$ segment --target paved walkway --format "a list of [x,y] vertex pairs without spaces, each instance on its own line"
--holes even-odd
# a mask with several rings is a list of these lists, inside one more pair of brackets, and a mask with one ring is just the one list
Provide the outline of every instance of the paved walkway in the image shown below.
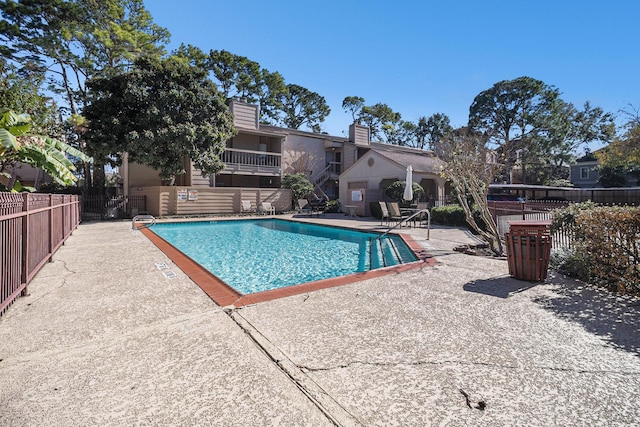
[[[640,420],[640,317],[638,300],[617,297],[555,276],[538,286],[508,278],[506,261],[465,255],[452,251],[453,246],[474,241],[467,233],[453,228],[435,227],[427,241],[425,229],[405,229],[437,257],[435,266],[240,308],[227,313],[217,306],[138,231],[132,231],[128,222],[83,223],[30,285],[31,296],[18,299],[0,320],[0,425],[30,426],[109,425],[222,425],[227,426],[422,425],[634,425]],[[376,221],[330,216],[314,220],[371,229],[380,226]],[[168,279],[155,265],[166,262],[177,277]]]

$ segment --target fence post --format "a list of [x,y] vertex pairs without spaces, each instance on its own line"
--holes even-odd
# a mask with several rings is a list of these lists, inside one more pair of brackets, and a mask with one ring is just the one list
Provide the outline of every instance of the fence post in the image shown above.
[[54,243],[54,220],[53,209],[54,199],[52,194],[49,194],[49,208],[48,212],[49,218],[49,243],[48,247],[49,257],[49,262],[52,262],[52,258]]
[[26,284],[21,294],[23,296],[28,296],[29,294],[28,290],[29,260],[29,232],[28,234],[29,226],[29,200],[30,196],[29,193],[23,193],[23,212],[25,212],[22,223],[22,259],[21,282]]

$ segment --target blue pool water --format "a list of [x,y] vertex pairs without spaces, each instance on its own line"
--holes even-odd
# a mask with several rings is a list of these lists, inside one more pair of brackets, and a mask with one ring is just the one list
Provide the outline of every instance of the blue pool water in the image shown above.
[[175,223],[163,223],[154,225],[151,230],[242,294],[247,294],[370,270],[386,266],[415,261],[416,257],[399,237],[390,235],[378,240],[378,234],[274,219],[244,220]]

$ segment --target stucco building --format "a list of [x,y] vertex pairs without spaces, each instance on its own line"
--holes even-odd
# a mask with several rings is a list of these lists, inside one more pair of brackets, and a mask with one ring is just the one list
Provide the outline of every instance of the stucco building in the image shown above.
[[319,197],[339,200],[342,206],[350,205],[353,200],[349,189],[363,189],[359,215],[369,215],[368,202],[384,200],[384,188],[396,180],[404,180],[406,167],[410,163],[414,170],[414,181],[422,185],[430,199],[442,199],[445,195],[445,181],[440,176],[440,162],[432,152],[371,142],[368,127],[352,124],[347,138],[283,128],[260,124],[259,106],[234,100],[230,106],[238,134],[228,141],[222,159],[226,166],[217,176],[204,178],[189,159],[184,160],[185,173],[177,178],[173,187],[163,186],[157,171],[142,165],[127,162],[125,155],[121,173],[125,195],[146,195],[149,214],[161,216],[172,215],[241,212],[241,200],[249,200],[258,208],[264,200],[272,203],[279,212],[293,208],[290,191],[280,188],[284,174],[305,173],[313,184]]

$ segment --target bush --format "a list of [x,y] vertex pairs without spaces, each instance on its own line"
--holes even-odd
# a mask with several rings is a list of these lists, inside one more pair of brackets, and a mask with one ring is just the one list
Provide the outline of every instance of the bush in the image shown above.
[[[447,206],[431,208],[431,221],[442,225],[459,226],[471,228],[466,219],[466,215],[463,208],[458,205],[449,205]],[[487,227],[481,216],[480,211],[474,208],[472,214],[476,223],[480,228],[482,230],[486,230]]]
[[574,247],[569,250],[555,251],[550,262],[551,267],[569,276],[620,292],[640,294],[640,233],[640,207],[605,207],[589,202],[570,205],[568,208],[553,211],[552,232],[562,231],[573,235]]
[[330,200],[329,202],[328,200],[326,207],[325,212],[330,213],[335,213],[339,212],[340,208],[340,202],[337,200]]
[[302,199],[307,197],[314,191],[314,187],[305,174],[301,173],[298,173],[293,175],[289,174],[285,174],[282,180],[282,187],[284,188],[291,189],[292,193],[292,201],[294,205],[296,204],[298,199]]
[[640,229],[640,208],[614,206],[616,207],[598,207],[586,212],[582,212],[576,219],[576,224],[583,234],[582,244],[577,246],[578,250],[582,250],[590,260],[589,274],[597,284],[622,293],[640,293]]
[[[385,193],[390,199],[400,202],[404,202],[403,197],[404,190],[406,185],[406,181],[396,181],[386,188]],[[412,185],[413,195],[413,200],[418,200],[425,194],[423,187],[413,181]]]
[[590,264],[589,259],[585,253],[575,248],[566,248],[552,251],[549,265],[550,269],[554,270],[571,277],[587,282],[591,276],[589,276]]
[[432,222],[437,223],[442,225],[459,226],[468,226],[466,219],[466,215],[463,208],[458,205],[447,205],[449,206],[436,207],[432,208],[431,213],[431,218]]
[[382,213],[379,202],[370,202],[370,208],[371,216],[372,216],[378,219],[382,219]]

